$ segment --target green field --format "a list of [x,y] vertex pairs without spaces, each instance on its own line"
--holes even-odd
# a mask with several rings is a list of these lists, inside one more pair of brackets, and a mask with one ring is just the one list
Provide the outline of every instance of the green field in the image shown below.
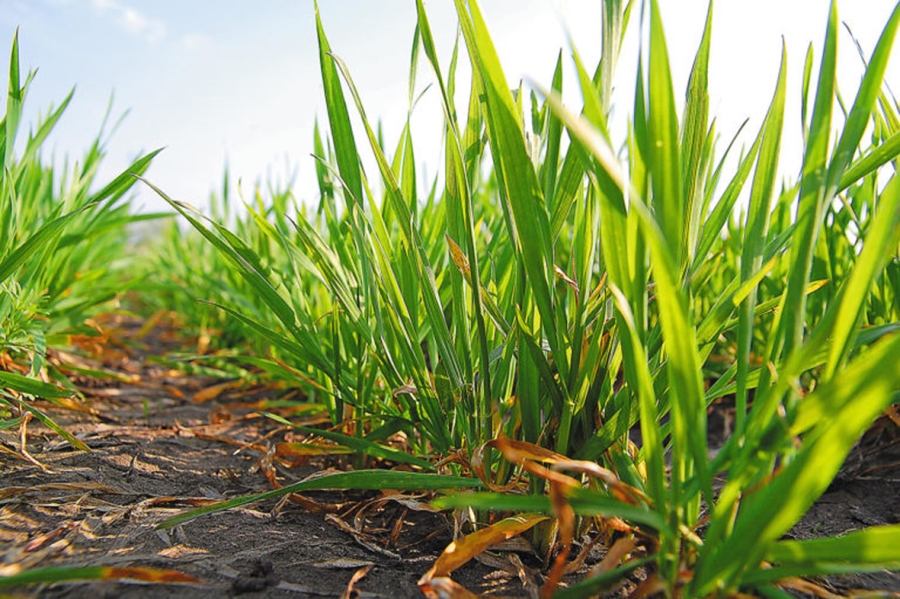
[[[807,53],[800,98],[788,98],[786,60],[771,73],[772,101],[758,131],[717,131],[708,93],[712,8],[685,90],[673,83],[658,4],[605,0],[602,59],[588,66],[571,50],[578,80],[563,82],[561,57],[548,90],[507,80],[476,0],[456,0],[461,34],[450,64],[439,63],[425,6],[419,1],[409,80],[428,79],[444,110],[440,174],[424,182],[409,125],[397,139],[385,139],[353,83],[353,69],[327,41],[328,23],[318,22],[319,59],[328,114],[312,141],[320,194],[316,205],[300,205],[288,189],[258,190],[238,201],[224,189],[205,214],[173,199],[143,176],[156,152],[147,154],[111,182],[94,180],[105,151],[99,137],[74,167],[54,168],[44,163],[43,144],[69,102],[49,111],[22,144],[21,107],[32,74],[20,73],[17,42],[13,42],[6,116],[0,131],[0,429],[16,430],[36,418],[77,448],[85,445],[56,423],[43,406],[79,397],[79,389],[46,356],[96,332],[92,319],[104,313],[172,314],[183,332],[184,362],[228,377],[247,377],[296,392],[269,415],[311,445],[328,440],[347,470],[187,512],[162,524],[164,528],[207,514],[294,492],[317,489],[390,489],[433,492],[432,505],[469,514],[467,558],[508,536],[521,535],[547,560],[542,596],[589,597],[644,567],[648,592],[687,597],[751,594],[785,598],[784,579],[900,568],[900,524],[866,527],[842,536],[803,541],[783,538],[833,482],[854,444],[899,398],[900,323],[900,107],[883,80],[900,19],[896,9],[870,57],[858,89],[836,89],[838,14],[831,9],[824,45]],[[612,81],[624,38],[640,35],[644,45],[624,138],[611,138]],[[576,535],[605,538],[615,559],[575,584],[559,585]],[[800,105],[804,135],[801,173],[787,174],[780,168],[785,110]],[[448,550],[419,583],[424,592],[462,593],[448,578],[460,559]],[[714,452],[708,445],[708,407],[725,399],[734,407],[730,435]],[[134,185],[149,185],[172,207],[169,214],[136,214],[128,197]],[[134,251],[125,230],[138,220],[166,219],[166,231]],[[66,572],[53,571],[0,578],[0,586],[56,580]],[[314,408],[324,413],[329,425],[312,428],[291,419]],[[472,81],[456,80],[457,61],[471,61]],[[374,156],[378,172],[363,172],[362,157]],[[580,103],[563,102],[563,89],[579,91]],[[114,577],[123,573],[93,571],[75,577]],[[469,90],[467,104],[457,105],[457,89]]]

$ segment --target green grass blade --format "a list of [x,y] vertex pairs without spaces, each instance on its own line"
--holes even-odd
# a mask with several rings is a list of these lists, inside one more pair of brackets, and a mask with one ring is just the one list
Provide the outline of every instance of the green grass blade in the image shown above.
[[334,148],[340,174],[351,196],[348,200],[348,205],[361,202],[363,198],[362,184],[360,170],[360,161],[352,128],[338,73],[330,54],[331,48],[325,35],[317,2],[315,7],[320,66],[331,132],[334,143]]
[[112,198],[121,198],[137,181],[136,176],[143,176],[152,161],[162,150],[162,147],[141,157],[136,160],[111,182],[105,186],[99,191],[92,195],[90,201],[95,202],[100,202]]
[[5,121],[5,143],[4,168],[9,168],[12,163],[16,136],[21,115],[25,89],[21,87],[18,38],[18,28],[14,35],[10,59],[9,71],[8,94]]
[[40,124],[36,132],[30,135],[24,152],[20,160],[21,163],[26,163],[34,159],[34,157],[56,125],[63,114],[68,107],[74,94],[74,87],[60,105],[49,114]]
[[766,561],[775,564],[773,568],[751,572],[744,580],[748,583],[771,582],[791,576],[810,576],[858,572],[866,568],[877,569],[900,569],[900,525],[872,527],[847,533],[839,537],[815,539],[780,541],[771,545],[763,556]]
[[90,566],[86,567],[56,567],[36,568],[8,576],[0,577],[0,588],[12,588],[23,585],[39,584],[43,585],[62,582],[92,580],[137,580],[150,583],[196,583],[200,581],[190,576],[174,570],[142,567],[131,567]]
[[[804,444],[791,461],[763,487],[742,501],[731,535],[720,544],[705,546],[693,583],[693,592],[702,595],[709,593],[720,580],[735,585],[745,571],[757,568],[760,560],[769,547],[794,525],[833,480],[850,449],[874,419],[889,405],[900,387],[900,377],[895,368],[896,356],[900,348],[900,336],[883,340],[844,370],[840,376],[819,387],[800,404],[797,421],[793,434],[798,434],[805,423],[816,422],[815,428],[805,437]],[[817,414],[823,414],[821,419],[812,418]]]
[[[524,512],[553,513],[550,497],[546,495],[518,495],[488,492],[468,492],[444,496],[433,501],[432,505],[440,509],[458,509],[471,507],[480,510]],[[631,505],[593,491],[579,490],[566,497],[576,514],[586,516],[619,517],[660,530],[666,530],[666,523],[658,514],[645,508]]]
[[[748,205],[741,257],[741,281],[749,281],[762,266],[771,210],[771,203],[777,174],[786,92],[787,56],[783,46],[781,63],[776,90],[760,132],[761,140],[758,160]],[[747,379],[749,373],[751,344],[753,339],[754,319],[757,300],[755,285],[742,303],[739,311],[738,334],[736,411],[735,432],[739,435],[744,427],[746,417],[748,396]]]
[[[757,156],[761,139],[758,134],[747,154],[741,158],[735,173],[721,196],[706,218],[700,238],[692,270],[694,273],[707,260],[709,253],[717,241],[721,240],[721,232],[734,212],[734,208],[748,178]],[[717,170],[721,170],[728,154],[737,141],[738,133],[733,138],[721,160]]]
[[652,555],[640,558],[634,558],[613,569],[558,590],[552,595],[556,599],[588,599],[600,595],[639,568],[646,566],[655,560]]
[[340,59],[332,55],[334,61],[348,85],[368,136],[371,148],[378,164],[391,206],[396,213],[404,240],[416,255],[417,276],[421,279],[422,297],[431,329],[436,338],[441,358],[447,366],[452,381],[457,388],[464,386],[463,372],[454,348],[443,314],[443,308],[434,273],[418,229],[413,221],[408,202],[404,199],[402,191],[367,119],[360,97],[347,68]]
[[422,46],[436,76],[441,94],[442,102],[445,112],[445,117],[451,127],[456,129],[456,121],[453,106],[453,99],[449,93],[440,69],[438,57],[434,40],[431,28],[424,5],[422,0],[416,0],[417,18],[417,26],[420,33]]
[[618,63],[618,59],[627,29],[634,0],[628,0],[623,7],[623,0],[611,0],[603,2],[602,23],[602,50],[600,63],[597,71],[598,85],[603,106],[603,113],[608,116],[612,102],[613,80]]
[[[93,204],[88,204],[76,210],[47,222],[35,232],[29,236],[27,240],[0,261],[0,284],[6,280],[21,266],[49,244],[63,232],[66,226],[78,217],[84,211],[93,206]],[[31,267],[37,270],[37,265],[33,263]]]
[[333,365],[323,352],[321,340],[313,334],[303,329],[298,329],[294,334],[296,341],[293,341],[278,331],[246,316],[240,312],[229,307],[213,302],[205,302],[222,310],[245,325],[256,334],[267,340],[273,346],[285,351],[313,367],[317,370],[326,374],[329,378],[336,379],[336,374],[333,369]]
[[695,473],[698,477],[702,490],[708,501],[712,501],[711,482],[707,461],[706,420],[701,364],[697,351],[698,346],[695,329],[692,325],[688,309],[688,301],[677,279],[679,270],[660,229],[644,204],[636,200],[631,204],[641,219],[641,225],[650,250],[653,275],[658,287],[657,300],[668,362],[667,369],[669,375],[672,411],[673,459],[673,500],[679,505],[689,498],[680,496],[682,491],[679,487]]
[[39,380],[34,379],[12,372],[0,371],[0,387],[17,391],[38,397],[48,399],[58,398],[58,399],[71,397],[72,393],[56,386]]
[[35,418],[45,426],[55,432],[67,442],[75,448],[82,451],[90,451],[90,447],[63,428],[51,418],[35,407],[28,402],[20,401],[20,406],[32,414]]
[[826,315],[821,325],[822,335],[831,336],[828,344],[829,354],[822,373],[822,380],[829,380],[844,366],[852,347],[852,338],[856,333],[873,285],[900,241],[900,182],[895,176],[882,193],[865,239],[863,248],[849,278],[841,290],[840,298],[828,308],[836,313],[833,319]]
[[810,94],[809,94],[814,58],[814,51],[812,43],[810,42],[805,56],[801,94],[801,121],[803,132],[804,143],[808,143],[809,137],[809,123],[808,119]]
[[838,192],[844,191],[852,185],[874,172],[880,167],[897,158],[900,153],[900,132],[893,135],[881,144],[873,148],[864,156],[847,169],[843,175],[838,186]]
[[648,72],[648,122],[649,140],[646,161],[651,176],[653,207],[676,268],[680,270],[687,255],[683,244],[688,216],[682,181],[682,170],[678,119],[676,111],[668,52],[658,2],[652,0],[650,6],[650,52]]
[[657,510],[661,513],[665,510],[668,499],[664,458],[665,454],[658,425],[658,409],[648,359],[637,330],[627,299],[617,288],[611,285],[611,290],[616,301],[618,316],[617,322],[622,330],[620,334],[626,371],[632,371],[632,377],[636,383],[635,393],[639,402],[642,439],[642,452],[647,464],[647,490]]
[[434,474],[395,471],[363,470],[364,471],[344,472],[309,478],[271,491],[237,498],[196,509],[166,520],[157,525],[158,529],[170,528],[204,515],[223,511],[292,493],[316,490],[393,490],[412,491],[443,490],[482,487],[482,483],[474,478]]
[[687,252],[686,259],[693,261],[700,237],[705,177],[705,166],[708,159],[706,143],[709,113],[708,73],[712,28],[713,4],[710,0],[703,36],[695,58],[689,81],[682,128],[683,170],[683,184],[685,203],[684,211],[687,226],[683,233],[683,244]]
[[[242,242],[236,247],[222,239],[203,225],[198,218],[203,218],[195,209],[183,203],[171,199],[160,189],[145,179],[140,179],[175,209],[208,241],[231,262],[290,332],[296,336],[299,335],[294,312],[268,279],[264,275],[260,269],[260,258],[254,254],[251,249],[242,246]],[[231,241],[238,240],[233,235]],[[220,231],[225,229],[219,226]]]
[[525,269],[527,279],[535,296],[535,303],[563,381],[568,377],[566,354],[550,291],[550,281],[553,273],[552,242],[550,235],[549,219],[536,174],[525,145],[522,124],[498,57],[477,3],[473,0],[468,3],[468,12],[462,0],[456,0],[457,12],[472,63],[473,72],[478,74],[484,93],[484,110],[491,150],[502,199],[509,207],[513,222],[509,235],[513,239]]
[[826,203],[826,163],[831,132],[832,109],[836,83],[837,7],[833,0],[830,9],[809,136],[804,158],[796,230],[791,248],[787,291],[777,334],[771,345],[770,361],[777,363],[781,355],[789,355],[793,348],[801,344],[806,320],[806,296],[804,292],[810,280],[810,269]]
[[426,470],[435,470],[432,463],[392,447],[375,443],[362,438],[351,436],[337,432],[296,425],[286,419],[275,414],[263,413],[266,417],[305,433],[322,437],[340,444],[353,450],[379,458],[396,462],[409,464],[418,466]]
[[870,122],[873,110],[880,93],[888,63],[891,56],[897,29],[900,24],[900,3],[895,8],[882,33],[867,67],[852,107],[828,168],[829,199],[834,195],[856,150],[863,135]]
[[[559,118],[552,112],[547,116],[546,135],[546,141],[547,147],[541,168],[541,177],[544,199],[549,202],[556,199],[556,190],[562,134],[563,127]],[[562,58],[562,51],[557,58],[551,85],[551,89],[557,93],[561,94],[563,85]],[[553,206],[548,207],[550,214],[554,212]]]

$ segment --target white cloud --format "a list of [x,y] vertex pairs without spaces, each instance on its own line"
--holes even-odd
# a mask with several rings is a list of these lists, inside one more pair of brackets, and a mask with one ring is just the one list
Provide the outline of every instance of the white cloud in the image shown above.
[[149,17],[135,9],[130,7],[123,7],[121,10],[117,20],[130,32],[146,39],[151,42],[157,42],[163,39],[166,34],[166,29],[165,24],[162,20]]
[[[158,43],[167,38],[168,34],[167,24],[164,20],[150,16],[120,0],[89,0],[92,7],[98,14],[113,21],[131,35],[145,40],[151,43]],[[178,38],[178,42],[184,50],[191,51],[199,50],[209,47],[213,40],[204,34],[191,32],[183,34]],[[44,0],[54,2],[70,2],[73,0]]]
[[118,8],[118,2],[115,0],[91,0],[91,4],[96,10],[101,11],[105,11]]
[[207,48],[213,44],[212,39],[208,36],[204,34],[194,33],[188,33],[181,36],[180,41],[181,45],[184,50],[191,51],[201,50]]
[[90,0],[91,6],[99,13],[110,18],[129,33],[153,43],[159,42],[166,37],[166,25],[163,20],[149,16],[140,11],[117,0]]

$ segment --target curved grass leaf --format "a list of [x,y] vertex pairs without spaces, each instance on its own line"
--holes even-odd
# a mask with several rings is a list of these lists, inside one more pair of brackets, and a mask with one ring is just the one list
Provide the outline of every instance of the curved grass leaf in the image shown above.
[[654,0],[650,2],[650,27],[648,79],[648,153],[646,160],[652,183],[652,205],[675,267],[680,270],[683,260],[687,257],[683,241],[687,230],[686,225],[689,217],[682,180],[682,160],[678,133],[679,125],[675,105],[668,52],[658,2]]
[[[755,278],[753,273],[761,269],[769,226],[771,202],[777,173],[786,93],[787,55],[783,46],[781,63],[775,92],[760,132],[760,150],[749,200],[740,262],[741,280],[747,282]],[[748,397],[747,379],[749,375],[750,355],[754,326],[754,319],[757,300],[757,280],[741,304],[738,317],[737,364],[737,381],[735,426],[738,435],[743,430],[746,418]]]
[[423,473],[375,470],[344,472],[309,478],[271,491],[237,498],[196,509],[166,520],[156,527],[160,529],[170,528],[204,515],[223,511],[296,492],[316,490],[395,490],[414,491],[441,490],[482,487],[482,483],[476,478]]
[[0,370],[0,387],[14,390],[32,395],[38,397],[48,399],[58,398],[58,399],[71,397],[72,393],[48,383],[21,375],[13,372],[8,372]]
[[118,198],[124,195],[148,169],[152,161],[164,148],[160,148],[142,156],[136,160],[112,181],[90,197],[90,201],[95,202],[100,202],[110,198]]
[[647,465],[647,487],[650,497],[661,514],[668,500],[666,482],[664,457],[665,453],[662,444],[662,437],[658,428],[658,409],[649,364],[644,347],[640,340],[627,300],[619,290],[612,286],[611,290],[616,301],[620,326],[624,324],[621,339],[625,362],[632,371],[636,386],[635,392],[638,400],[640,412],[640,421],[643,443],[642,452]]
[[420,586],[432,578],[447,576],[490,547],[516,536],[532,528],[539,523],[546,520],[548,516],[532,514],[522,514],[509,517],[492,524],[451,543],[438,558],[420,582]]
[[775,363],[801,344],[806,320],[806,295],[804,291],[810,281],[810,270],[825,208],[830,199],[826,197],[827,169],[827,157],[831,133],[832,110],[836,84],[837,22],[837,4],[833,0],[830,9],[811,123],[804,156],[799,202],[797,210],[797,228],[791,247],[786,294],[776,335],[770,340],[768,360]]
[[597,596],[639,568],[649,565],[655,560],[654,556],[646,556],[641,558],[632,559],[616,568],[598,575],[590,577],[583,581],[558,590],[553,595],[554,599],[589,599]]
[[62,115],[68,107],[74,94],[74,87],[59,106],[43,119],[36,132],[30,135],[24,152],[20,160],[23,163],[28,163],[33,159],[38,150],[55,127]]
[[897,158],[900,153],[900,132],[893,135],[881,144],[873,148],[849,168],[844,173],[838,186],[838,192],[843,191],[877,170],[881,166]]
[[371,127],[365,113],[360,97],[347,68],[337,56],[331,56],[349,87],[362,120],[385,185],[391,207],[396,212],[405,243],[414,250],[417,258],[416,265],[421,282],[422,295],[432,332],[436,338],[441,357],[447,365],[451,379],[457,388],[464,386],[461,366],[455,352],[443,314],[443,308],[433,269],[429,260],[419,231],[414,222],[409,206]]
[[827,344],[830,352],[821,376],[824,381],[834,376],[845,363],[853,346],[852,337],[856,334],[873,285],[882,272],[892,252],[900,241],[900,181],[895,176],[882,193],[864,242],[864,246],[848,279],[820,325],[820,336],[827,335],[830,339]]
[[311,365],[331,378],[336,378],[332,365],[324,355],[320,342],[313,334],[303,329],[298,329],[296,341],[292,340],[275,330],[246,316],[240,312],[224,305],[213,302],[205,301],[203,302],[216,307],[226,312],[249,327],[253,331],[269,341],[273,347],[278,347]]
[[[56,218],[42,226],[17,248],[0,261],[0,284],[9,278],[17,268],[21,266],[39,251],[43,249],[63,232],[66,226],[84,211],[94,206],[94,204],[88,204],[62,216]],[[34,262],[32,268],[38,268]]]
[[791,576],[812,576],[856,572],[867,570],[900,569],[900,556],[897,549],[900,545],[900,525],[885,525],[854,531],[838,537],[815,539],[780,541],[774,544],[765,552],[764,560],[775,564],[773,568],[751,572],[744,580],[749,583],[776,581]]
[[375,457],[400,463],[415,465],[427,470],[434,470],[433,464],[426,460],[419,458],[395,448],[372,442],[365,439],[331,431],[296,425],[276,414],[264,413],[265,416],[280,423],[309,434],[319,436],[330,440],[349,448]]
[[[463,253],[475,275],[471,275],[465,279],[473,289],[472,301],[478,335],[480,373],[489,372],[489,352],[485,314],[485,309],[496,324],[504,321],[495,303],[482,286],[478,275],[481,271],[476,245],[474,225],[472,192],[466,172],[465,139],[461,139],[454,109],[452,94],[448,92],[441,73],[430,25],[422,1],[417,0],[418,25],[421,31],[424,48],[440,85],[445,122],[445,198],[448,242],[458,239],[465,249]],[[461,344],[467,338],[468,320],[465,316],[465,301],[462,283],[458,277],[452,277],[451,282],[454,308],[457,312],[456,326],[461,328],[456,337]],[[482,376],[483,394],[478,399],[476,426],[480,429],[487,428],[487,400],[492,397],[490,376]],[[467,127],[466,138],[473,136]],[[475,88],[470,93],[475,94]]]
[[51,567],[34,569],[8,576],[0,577],[0,588],[11,588],[24,585],[57,583],[62,582],[90,580],[132,580],[157,584],[186,583],[198,583],[202,581],[192,576],[173,570],[155,568],[98,566],[96,567]]
[[[471,507],[479,510],[498,511],[553,513],[553,508],[549,495],[520,495],[486,492],[471,492],[444,496],[434,500],[431,504],[440,509],[458,509]],[[576,515],[585,516],[620,517],[635,523],[645,525],[659,531],[669,531],[669,527],[663,517],[651,510],[628,504],[590,490],[580,489],[572,492],[567,498]]]
[[[721,232],[734,212],[734,208],[739,198],[751,171],[758,152],[762,131],[760,132],[746,155],[741,158],[736,170],[723,193],[706,218],[696,252],[695,261],[691,268],[692,272],[696,272],[707,259],[710,251],[717,241],[721,239]],[[737,140],[740,133],[740,128],[730,142],[716,170],[720,172],[724,165],[727,157]]]
[[90,451],[90,447],[62,427],[36,407],[27,402],[19,401],[21,408],[29,412],[39,421],[44,425],[55,432],[73,447],[82,451]]
[[509,208],[512,218],[512,226],[508,233],[524,266],[527,279],[535,296],[534,301],[562,379],[568,379],[568,370],[565,350],[550,292],[550,278],[553,272],[552,244],[549,219],[537,177],[527,151],[521,122],[500,62],[477,2],[469,0],[467,10],[463,0],[455,0],[459,20],[472,63],[472,68],[480,80],[484,95],[483,104],[488,136],[502,200]]
[[687,253],[686,260],[694,261],[702,227],[704,189],[706,174],[706,165],[709,160],[710,148],[706,143],[709,114],[708,74],[713,16],[713,2],[710,1],[702,39],[695,58],[689,81],[682,128],[683,171],[684,213],[686,220],[682,243]]
[[360,160],[337,70],[330,56],[331,49],[323,29],[317,1],[315,5],[316,25],[319,49],[319,59],[328,115],[329,124],[334,142],[334,149],[340,175],[350,193],[349,204],[362,202],[363,195],[360,171]]
[[713,543],[704,546],[693,583],[693,592],[705,595],[723,581],[728,585],[738,585],[746,570],[753,571],[768,548],[795,524],[833,480],[851,447],[871,423],[892,401],[900,387],[900,376],[895,367],[896,356],[900,348],[900,336],[882,341],[848,366],[840,376],[819,387],[800,404],[795,434],[799,433],[804,422],[816,422],[794,459],[771,479],[765,487],[748,496],[742,501],[730,535],[721,543]]
[[888,63],[892,55],[894,42],[900,22],[900,3],[894,9],[888,22],[883,30],[872,56],[868,63],[858,92],[846,121],[844,128],[828,167],[828,199],[834,195],[857,148],[862,137],[871,120],[872,113],[881,90]]
[[[206,239],[229,260],[289,331],[297,336],[296,316],[293,311],[261,270],[261,258],[235,236],[229,233],[229,241],[223,240],[200,222],[203,217],[193,208],[182,202],[175,201],[152,183],[142,177],[138,177],[164,200],[175,209]],[[221,232],[225,229],[213,222],[214,227]]]

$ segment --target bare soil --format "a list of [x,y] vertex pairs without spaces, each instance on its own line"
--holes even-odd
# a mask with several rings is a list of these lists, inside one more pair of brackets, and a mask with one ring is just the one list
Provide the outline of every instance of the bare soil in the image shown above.
[[[292,502],[271,501],[204,517],[169,530],[155,530],[158,523],[199,504],[271,489],[271,475],[282,485],[334,465],[323,459],[288,469],[272,459],[270,448],[290,433],[256,414],[255,402],[284,395],[284,389],[225,389],[218,393],[203,391],[220,382],[171,370],[149,359],[172,348],[174,341],[158,330],[136,340],[136,323],[124,323],[118,346],[114,335],[91,364],[129,377],[129,382],[76,377],[91,413],[41,405],[92,449],[78,452],[35,421],[28,425],[26,449],[40,466],[14,454],[20,449],[18,431],[0,431],[0,440],[8,451],[0,451],[0,568],[31,568],[55,565],[80,566],[151,567],[178,570],[202,581],[195,584],[146,584],[124,581],[76,582],[17,589],[13,596],[146,598],[153,597],[382,597],[394,599],[422,597],[416,583],[454,536],[451,515],[427,510],[427,498],[385,496],[377,493],[311,493]],[[795,539],[837,534],[867,526],[900,522],[900,436],[895,422],[883,417],[856,448],[838,479],[791,534]],[[454,573],[452,577],[473,592],[512,597],[534,596],[543,564],[530,552],[506,551],[473,561]],[[900,574],[879,573],[817,581],[823,589],[847,595],[855,589],[883,589],[900,597]],[[714,406],[713,422],[728,409]],[[603,556],[598,548],[586,564]]]

